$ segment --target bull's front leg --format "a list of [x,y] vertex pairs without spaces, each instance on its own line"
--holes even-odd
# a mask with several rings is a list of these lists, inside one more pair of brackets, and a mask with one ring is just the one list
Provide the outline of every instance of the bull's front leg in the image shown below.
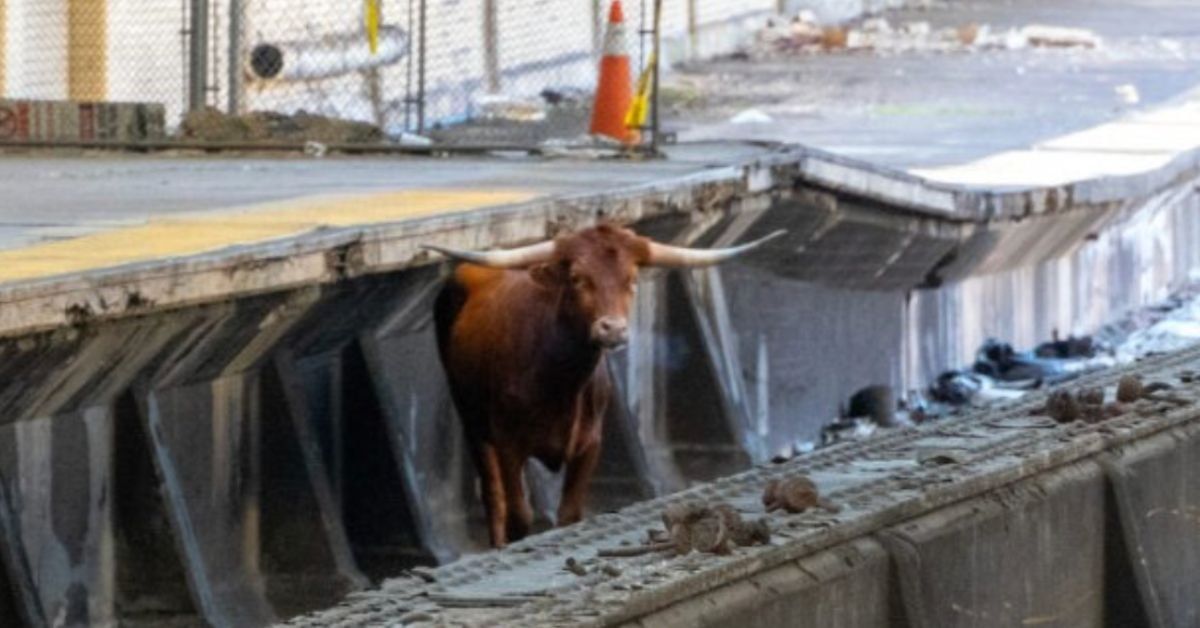
[[488,526],[491,545],[496,548],[504,547],[507,543],[506,524],[508,517],[500,456],[495,446],[486,442],[481,444],[476,456]]
[[562,495],[557,514],[557,525],[562,526],[573,524],[581,520],[590,482],[599,460],[601,440],[597,435],[577,451],[567,462]]

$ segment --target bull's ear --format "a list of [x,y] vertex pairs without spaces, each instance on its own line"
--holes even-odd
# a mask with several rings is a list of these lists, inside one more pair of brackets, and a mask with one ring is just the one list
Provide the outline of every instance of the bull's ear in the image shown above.
[[529,273],[532,279],[537,283],[546,287],[550,287],[560,282],[563,272],[562,265],[554,262],[537,264],[529,268]]

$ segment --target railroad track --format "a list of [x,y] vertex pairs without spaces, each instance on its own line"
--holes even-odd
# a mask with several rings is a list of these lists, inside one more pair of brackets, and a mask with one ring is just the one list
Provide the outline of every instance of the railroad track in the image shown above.
[[[473,555],[436,569],[418,570],[385,582],[379,589],[352,594],[338,606],[293,619],[286,626],[392,626],[430,622],[436,625],[606,626],[619,624],[708,590],[877,531],[953,503],[1187,423],[1200,420],[1200,380],[1180,377],[1184,370],[1200,372],[1200,347],[1077,378],[1057,389],[1108,388],[1110,398],[1119,378],[1128,375],[1170,384],[1172,400],[1145,399],[1123,406],[1123,414],[1096,424],[1058,424],[1037,412],[1053,390],[1036,392],[1014,403],[973,411],[954,418],[889,433],[873,439],[836,445],[778,464],[765,465],[681,492],[635,504],[614,513],[597,515],[577,525],[551,531],[514,543],[504,550]],[[598,550],[641,545],[650,529],[661,529],[660,513],[669,505],[688,501],[725,502],[751,517],[767,516],[772,532],[771,545],[739,548],[724,556],[694,552],[683,556],[653,554],[624,558],[597,558]],[[768,481],[806,474],[840,510],[811,509],[799,514],[764,513],[760,495]],[[582,569],[563,569],[569,557]],[[922,464],[918,460],[935,457],[941,464]]]

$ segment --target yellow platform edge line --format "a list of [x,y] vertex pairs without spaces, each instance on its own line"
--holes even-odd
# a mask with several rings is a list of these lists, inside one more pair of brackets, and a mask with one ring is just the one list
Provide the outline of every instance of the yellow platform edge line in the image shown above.
[[311,197],[151,220],[144,224],[112,229],[63,240],[36,244],[21,248],[0,251],[0,282],[18,281],[109,268],[126,264],[201,254],[239,245],[253,244],[298,235],[321,228],[388,223],[442,214],[450,214],[528,201],[537,195],[523,190],[480,190],[414,189],[357,195]]

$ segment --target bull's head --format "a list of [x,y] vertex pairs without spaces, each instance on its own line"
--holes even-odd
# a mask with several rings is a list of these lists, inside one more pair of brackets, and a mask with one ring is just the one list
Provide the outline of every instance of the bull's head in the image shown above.
[[536,244],[514,249],[483,252],[463,251],[430,245],[424,247],[462,261],[495,268],[526,269],[533,280],[550,290],[559,291],[563,297],[561,312],[587,331],[592,341],[606,349],[623,345],[628,337],[628,312],[635,291],[638,267],[693,268],[713,265],[741,255],[784,233],[778,231],[755,241],[734,247],[711,249],[696,249],[660,244],[622,227],[603,224]]

